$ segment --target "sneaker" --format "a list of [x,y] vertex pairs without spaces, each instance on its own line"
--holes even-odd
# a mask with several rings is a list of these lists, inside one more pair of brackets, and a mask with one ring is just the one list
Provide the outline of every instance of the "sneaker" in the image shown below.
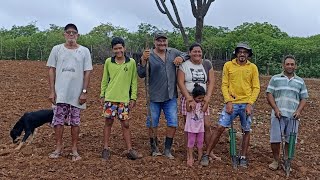
[[171,153],[171,150],[170,149],[166,149],[164,151],[164,155],[168,158],[170,159],[174,159],[174,157]]
[[247,158],[240,157],[239,160],[239,166],[246,168],[248,167],[248,163]]
[[209,164],[209,156],[205,154],[201,157],[200,165],[201,164],[203,166],[208,166]]
[[105,160],[109,160],[111,156],[111,154],[110,149],[103,149],[102,154],[102,158]]
[[136,151],[132,149],[130,149],[127,154],[127,158],[133,160],[139,159],[142,158],[142,155],[140,154]]
[[269,163],[269,169],[274,171],[279,169],[279,162],[274,160],[270,165]]

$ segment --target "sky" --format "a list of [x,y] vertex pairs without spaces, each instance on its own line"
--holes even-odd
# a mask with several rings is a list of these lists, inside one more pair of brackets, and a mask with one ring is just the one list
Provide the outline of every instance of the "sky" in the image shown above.
[[[24,26],[35,21],[37,26],[41,30],[49,29],[49,24],[54,24],[60,26],[64,26],[69,23],[75,23],[78,27],[79,33],[85,34],[102,23],[110,23],[115,26],[119,26],[127,29],[130,31],[136,31],[140,23],[148,23],[164,30],[172,30],[173,27],[165,15],[160,13],[156,6],[155,0],[56,0],[30,0],[26,1],[20,0],[2,0],[0,8],[0,28],[10,29],[13,25]],[[205,18],[205,25],[227,27],[231,30],[245,22],[268,22],[279,27],[282,31],[286,32],[291,36],[308,37],[313,35],[320,34],[320,14],[318,9],[320,6],[320,0],[216,0],[212,4]],[[175,0],[178,8],[183,25],[189,27],[195,27],[195,19],[192,14],[191,9],[190,0]],[[171,7],[170,0],[165,1],[170,9]]]

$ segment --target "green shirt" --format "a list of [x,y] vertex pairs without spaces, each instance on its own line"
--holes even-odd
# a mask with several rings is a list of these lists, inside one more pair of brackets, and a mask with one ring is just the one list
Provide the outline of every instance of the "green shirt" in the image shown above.
[[137,72],[136,63],[134,59],[126,57],[125,62],[121,64],[116,63],[115,58],[113,57],[105,60],[103,76],[101,83],[101,92],[100,97],[104,97],[105,101],[116,102],[120,102],[127,103],[131,100],[137,100]]

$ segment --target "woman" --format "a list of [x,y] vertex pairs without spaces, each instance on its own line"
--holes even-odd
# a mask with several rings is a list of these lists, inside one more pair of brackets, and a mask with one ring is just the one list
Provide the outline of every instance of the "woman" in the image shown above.
[[[181,100],[181,113],[184,117],[184,121],[185,123],[187,110],[186,109],[186,102],[188,101],[191,106],[195,108],[196,103],[191,94],[195,83],[197,83],[206,89],[206,94],[204,98],[204,103],[209,103],[210,98],[213,92],[214,84],[214,73],[211,62],[208,60],[202,60],[202,47],[199,43],[195,43],[190,46],[189,51],[190,60],[185,62],[180,66],[178,70],[177,75],[178,86],[180,90],[182,95]],[[205,142],[207,146],[211,137],[210,120],[210,108],[207,108],[204,119],[205,123]],[[217,159],[218,157],[211,153],[211,157]]]

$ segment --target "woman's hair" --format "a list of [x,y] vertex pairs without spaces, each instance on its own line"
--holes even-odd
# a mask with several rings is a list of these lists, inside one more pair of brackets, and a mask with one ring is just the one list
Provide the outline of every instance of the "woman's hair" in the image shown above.
[[193,48],[197,47],[201,47],[200,48],[202,51],[203,49],[201,45],[202,44],[197,43],[193,43],[189,48],[189,52],[193,50]]
[[205,95],[206,93],[205,89],[200,85],[197,83],[195,83],[194,86],[194,88],[192,92],[193,97],[196,97],[201,95]]

